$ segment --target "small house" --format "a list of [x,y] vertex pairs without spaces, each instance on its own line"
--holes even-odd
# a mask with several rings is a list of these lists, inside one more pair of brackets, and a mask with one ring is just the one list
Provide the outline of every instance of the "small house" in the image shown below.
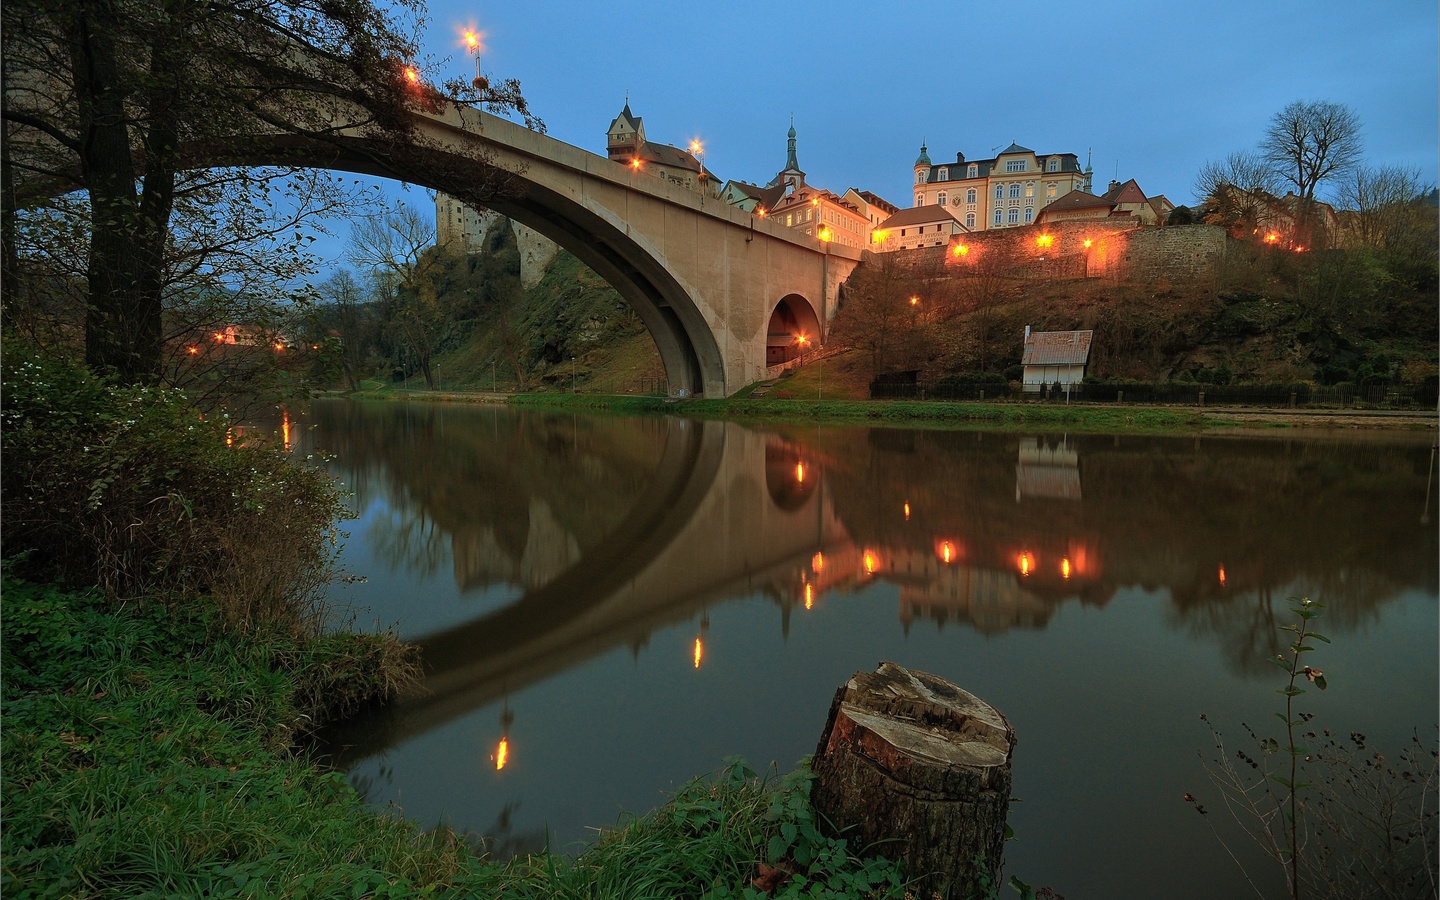
[[1063,386],[1080,383],[1083,379],[1094,331],[1033,332],[1026,325],[1022,359],[1023,373],[1023,390],[1027,392],[1040,392],[1043,385],[1059,384]]

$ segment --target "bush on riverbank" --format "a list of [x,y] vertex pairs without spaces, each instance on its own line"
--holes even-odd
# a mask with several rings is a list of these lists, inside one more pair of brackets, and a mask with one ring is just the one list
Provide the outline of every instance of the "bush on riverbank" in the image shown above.
[[329,477],[318,469],[288,465],[280,451],[232,444],[226,421],[204,421],[177,390],[113,385],[61,360],[43,358],[9,345],[3,355],[3,457],[0,461],[5,520],[5,554],[18,573],[77,586],[99,585],[113,600],[130,602],[154,597],[169,601],[209,594],[218,601],[229,625],[245,630],[280,623],[299,632],[318,627],[317,597],[331,576],[341,499]]
[[854,860],[842,843],[820,837],[809,804],[806,772],[767,781],[734,762],[715,780],[693,780],[655,813],[626,822],[578,860],[547,854],[499,865],[486,862],[465,839],[442,827],[431,833],[367,808],[342,775],[323,771],[289,752],[294,734],[324,710],[313,705],[317,675],[334,657],[356,657],[355,635],[304,637],[273,629],[244,636],[216,630],[216,612],[205,600],[169,611],[156,604],[115,609],[97,593],[68,593],[6,577],[0,596],[5,624],[0,670],[6,752],[0,762],[6,818],[0,884],[5,896],[406,897],[447,891],[459,896],[739,896],[756,876],[769,876],[778,896],[900,896],[899,879],[890,863]]

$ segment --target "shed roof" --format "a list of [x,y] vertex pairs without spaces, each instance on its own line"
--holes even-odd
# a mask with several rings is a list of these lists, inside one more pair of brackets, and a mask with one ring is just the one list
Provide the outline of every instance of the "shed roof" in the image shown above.
[[884,220],[880,227],[884,230],[913,225],[937,223],[959,223],[960,219],[945,206],[929,205],[903,209]]
[[1093,335],[1092,329],[1082,331],[1031,332],[1025,341],[1021,365],[1083,365],[1087,363]]

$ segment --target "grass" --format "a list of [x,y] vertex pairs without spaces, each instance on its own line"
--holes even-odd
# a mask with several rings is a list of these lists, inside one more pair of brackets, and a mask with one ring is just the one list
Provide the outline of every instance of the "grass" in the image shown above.
[[913,426],[936,428],[981,428],[989,430],[1045,430],[1060,427],[1073,432],[1143,432],[1190,431],[1236,424],[1189,409],[1075,406],[1034,403],[969,403],[930,401],[829,401],[739,398],[720,400],[568,394],[523,394],[510,398],[510,404],[531,408],[581,409],[633,414],[660,413],[738,420]]
[[354,634],[307,638],[280,631],[238,635],[218,627],[219,613],[202,599],[180,609],[151,604],[116,609],[98,593],[65,591],[6,577],[0,597],[5,624],[0,665],[5,753],[0,759],[5,825],[0,837],[0,889],[7,898],[181,896],[286,898],[454,896],[608,898],[757,896],[749,885],[760,863],[791,870],[773,896],[898,897],[903,887],[891,864],[855,858],[842,842],[821,836],[808,801],[809,772],[760,777],[736,760],[711,779],[695,779],[647,816],[627,819],[577,859],[549,853],[498,864],[483,857],[470,839],[443,828],[430,832],[367,808],[341,773],[323,771],[296,752],[296,737],[335,712],[337,690],[351,702],[388,690],[386,639]]

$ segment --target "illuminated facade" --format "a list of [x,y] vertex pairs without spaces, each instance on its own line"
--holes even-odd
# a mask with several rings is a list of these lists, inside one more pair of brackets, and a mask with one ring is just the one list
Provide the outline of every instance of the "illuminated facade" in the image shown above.
[[699,141],[693,142],[688,150],[650,142],[646,138],[642,118],[632,115],[627,99],[625,106],[612,122],[606,134],[606,148],[608,157],[637,171],[707,196],[719,197],[721,181],[703,165]]
[[891,216],[872,232],[872,249],[881,252],[947,245],[952,237],[969,231],[949,207],[930,205],[901,210]]
[[1073,190],[1089,190],[1092,174],[1089,165],[1082,172],[1076,154],[1066,153],[1040,154],[1013,143],[993,159],[966,160],[963,153],[957,153],[955,162],[933,163],[924,144],[914,166],[914,206],[945,205],[969,232],[1034,224],[1041,208]]

